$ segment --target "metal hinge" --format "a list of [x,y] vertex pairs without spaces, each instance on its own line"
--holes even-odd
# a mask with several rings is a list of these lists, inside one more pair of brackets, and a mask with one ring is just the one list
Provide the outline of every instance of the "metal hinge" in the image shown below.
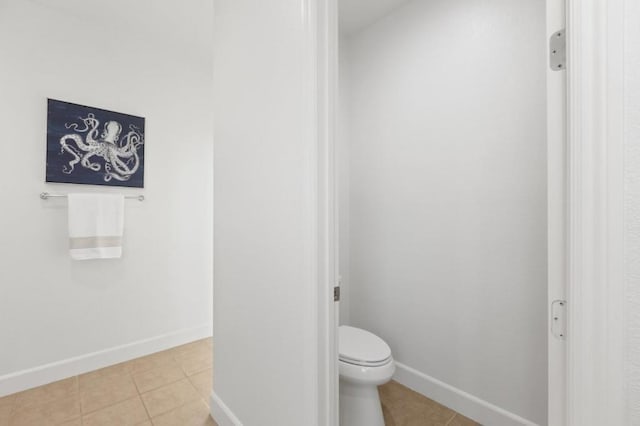
[[557,338],[561,340],[566,340],[566,308],[567,302],[564,300],[554,300],[551,304],[551,333]]
[[555,32],[550,38],[549,42],[550,68],[554,71],[560,71],[566,69],[566,32],[564,28]]
[[340,301],[340,286],[335,286],[333,290],[334,298],[334,302]]

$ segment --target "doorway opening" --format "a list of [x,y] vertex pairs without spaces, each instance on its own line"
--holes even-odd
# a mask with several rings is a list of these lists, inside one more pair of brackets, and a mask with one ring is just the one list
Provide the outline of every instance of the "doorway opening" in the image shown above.
[[550,332],[549,304],[564,300],[565,99],[566,73],[549,69],[548,36],[564,26],[564,5],[547,5],[538,1],[510,2],[382,1],[339,0],[336,146],[339,264],[341,280],[340,323],[371,331],[388,343],[398,366],[392,382],[380,389],[385,420],[392,425],[395,417],[405,415],[412,396],[416,396],[416,417],[423,410],[444,413],[450,422],[457,416],[485,424],[552,424],[564,415],[563,405],[549,406],[550,397],[564,390],[564,340]]

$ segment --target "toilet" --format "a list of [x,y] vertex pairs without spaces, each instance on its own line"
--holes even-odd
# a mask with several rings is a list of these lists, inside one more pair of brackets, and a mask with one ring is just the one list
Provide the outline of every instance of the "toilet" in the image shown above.
[[389,346],[380,338],[371,332],[350,326],[339,326],[339,372],[340,386],[339,390],[340,426],[385,426],[377,386],[387,383],[395,373],[395,364]]

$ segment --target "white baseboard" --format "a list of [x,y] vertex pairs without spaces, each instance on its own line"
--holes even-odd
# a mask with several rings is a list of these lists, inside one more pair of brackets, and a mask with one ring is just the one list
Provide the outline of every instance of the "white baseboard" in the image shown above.
[[212,336],[212,324],[207,324],[192,328],[181,330],[123,345],[83,355],[9,374],[0,376],[0,397],[98,369],[167,349],[193,341]]
[[478,422],[483,425],[488,426],[537,426],[536,424],[510,412],[425,374],[403,364],[396,362],[396,372],[393,379],[407,387]]
[[236,417],[230,409],[220,398],[215,392],[212,392],[210,398],[210,413],[212,417],[219,426],[243,426],[239,419]]

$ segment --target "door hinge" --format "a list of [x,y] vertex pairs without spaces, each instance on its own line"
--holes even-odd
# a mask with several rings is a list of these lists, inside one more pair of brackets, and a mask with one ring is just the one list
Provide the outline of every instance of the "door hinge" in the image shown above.
[[560,71],[566,69],[566,32],[565,28],[560,30],[556,31],[551,36],[549,42],[549,46],[550,68],[554,71]]
[[336,302],[340,301],[340,286],[336,286],[335,288],[334,286],[333,292],[334,302]]
[[554,300],[551,304],[551,332],[556,339],[565,340],[566,338],[566,310],[567,302],[564,300]]

